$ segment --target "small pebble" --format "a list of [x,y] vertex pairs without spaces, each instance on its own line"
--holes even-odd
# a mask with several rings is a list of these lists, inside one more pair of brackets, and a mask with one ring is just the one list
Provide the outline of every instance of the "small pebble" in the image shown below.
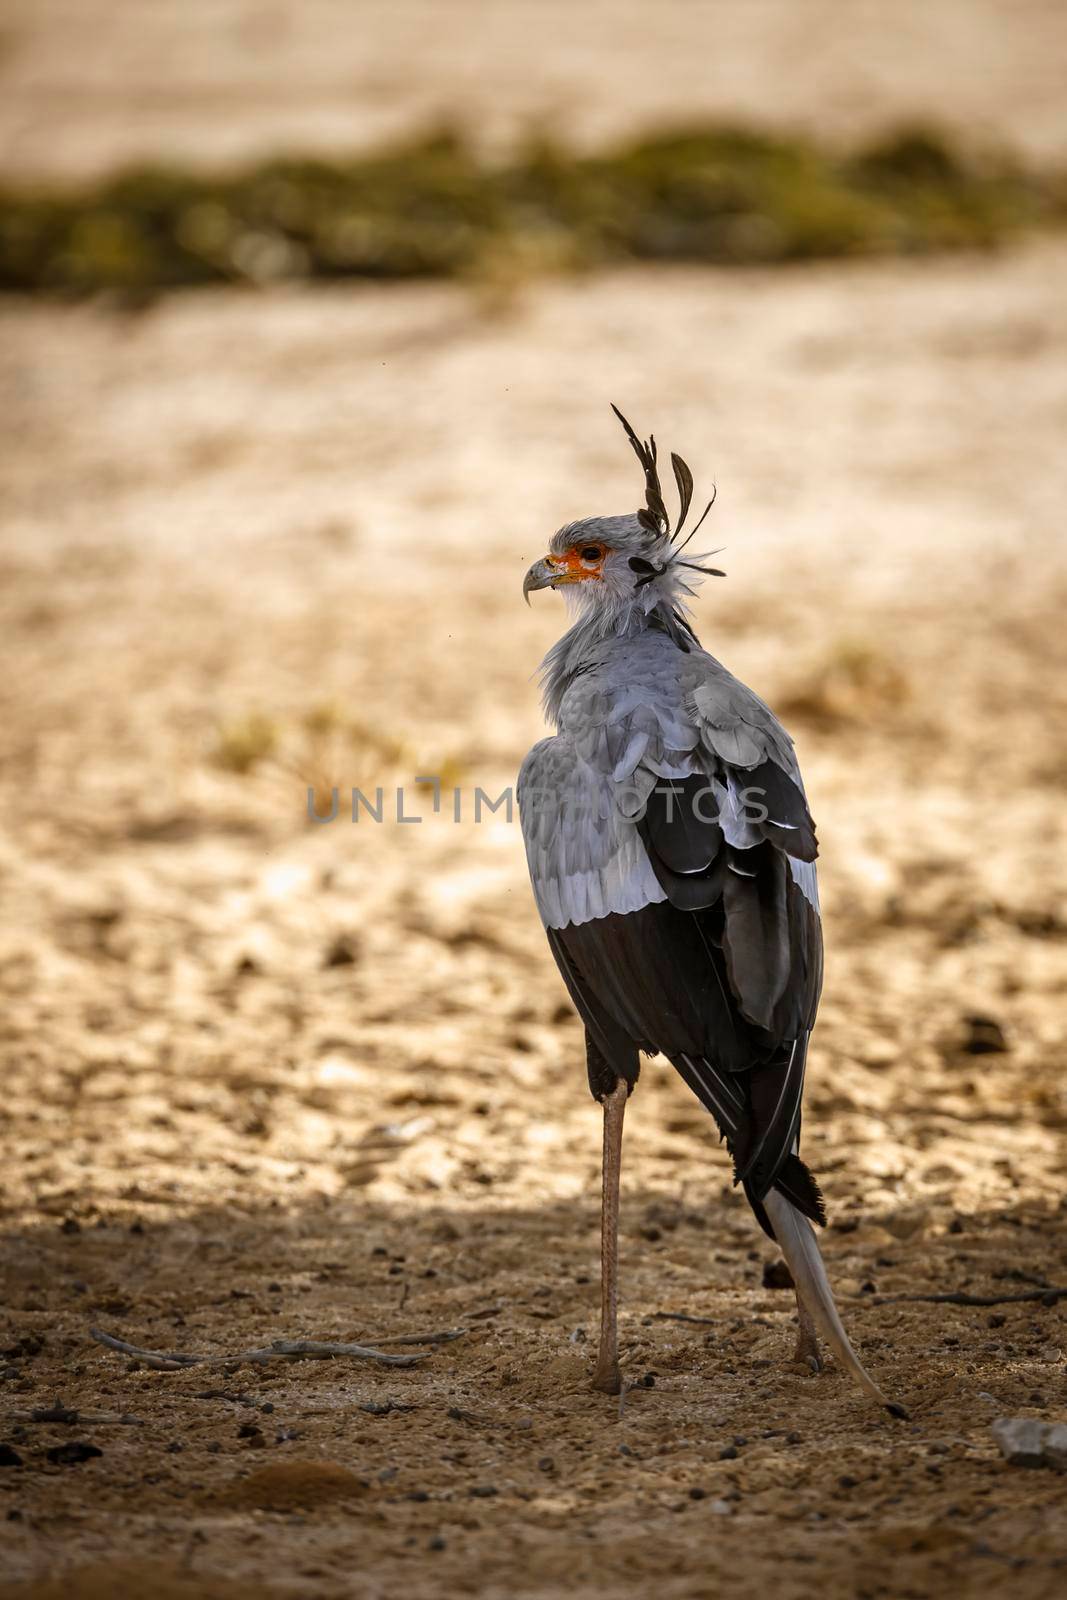
[[992,1431],[1003,1456],[1012,1466],[1031,1468],[1047,1467],[1063,1471],[1067,1466],[1067,1424],[1048,1424],[1032,1418],[999,1418],[992,1425]]
[[986,1014],[974,1014],[963,1017],[963,1029],[962,1048],[966,1053],[974,1055],[1007,1053],[1010,1048],[1003,1029],[998,1020]]

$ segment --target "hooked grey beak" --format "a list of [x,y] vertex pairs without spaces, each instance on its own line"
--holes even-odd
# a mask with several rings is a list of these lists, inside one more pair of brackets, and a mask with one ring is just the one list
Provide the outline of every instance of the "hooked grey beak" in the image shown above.
[[523,596],[528,606],[530,592],[553,586],[561,577],[560,568],[554,558],[546,556],[534,563],[527,572],[523,584]]

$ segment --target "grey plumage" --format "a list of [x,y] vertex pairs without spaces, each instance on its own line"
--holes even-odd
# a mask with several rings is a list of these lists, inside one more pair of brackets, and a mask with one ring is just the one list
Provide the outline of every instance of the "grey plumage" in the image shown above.
[[[564,637],[546,659],[544,703],[559,732],[531,749],[519,774],[518,797],[534,890],[545,924],[554,927],[636,907],[664,895],[647,893],[650,885],[648,854],[637,846],[635,818],[660,780],[702,778],[711,792],[704,809],[717,814],[728,843],[739,850],[751,849],[765,836],[756,820],[764,781],[751,776],[753,769],[780,772],[803,794],[792,744],[767,706],[702,649],[678,649],[678,625],[671,617],[663,631],[650,630],[642,617],[636,626],[604,637],[582,620]],[[585,886],[576,887],[571,874],[598,870],[614,862],[593,910],[584,904]],[[804,892],[817,904],[814,872],[802,873]],[[618,862],[625,861],[631,876],[619,877]]]

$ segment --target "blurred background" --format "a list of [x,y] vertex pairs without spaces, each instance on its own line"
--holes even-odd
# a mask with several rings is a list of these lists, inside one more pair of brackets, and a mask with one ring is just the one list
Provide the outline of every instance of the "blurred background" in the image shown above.
[[[4,1435],[22,1468],[2,1476],[16,1593],[287,1594],[590,1593],[691,1595],[727,1575],[794,1593],[983,1593],[992,1554],[1012,1561],[1012,1594],[1053,1594],[1064,1529],[1053,1476],[1002,1467],[987,1427],[997,1414],[1063,1415],[1065,1311],[1040,1297],[1064,1275],[1064,867],[1067,338],[1067,11],[1050,0],[718,0],[401,3],[9,0],[0,19],[0,819]],[[647,1065],[629,1123],[624,1210],[624,1348],[636,1389],[619,1419],[587,1392],[586,1344],[595,1332],[599,1118],[586,1090],[580,1032],[543,944],[514,819],[472,816],[475,787],[499,796],[542,727],[534,672],[565,615],[556,596],[521,605],[522,574],[563,521],[636,508],[641,485],[609,401],[719,490],[707,533],[728,573],[695,606],[703,644],[770,701],[796,737],[820,834],[828,958],[804,1138],[833,1217],[825,1252],[863,1358],[917,1418],[909,1429],[873,1421],[842,1375],[786,1372],[792,1314],[702,1111],[663,1065]],[[412,1374],[309,1366],[248,1369],[209,1394],[202,1375],[131,1370],[87,1341],[90,1323],[152,1348],[235,1350],[281,1336],[354,1338],[462,1325],[470,1331]],[[90,1414],[136,1413],[141,1425],[90,1430],[103,1456],[61,1473],[45,1454],[71,1431],[27,1420],[58,1397]],[[307,1462],[336,1463],[359,1478],[359,1514],[306,1474]],[[887,1299],[940,1291],[1025,1296],[988,1311]],[[385,820],[351,822],[344,795],[385,789]],[[308,822],[308,786],[324,812],[338,785],[339,819]],[[396,825],[395,787],[421,824]]]

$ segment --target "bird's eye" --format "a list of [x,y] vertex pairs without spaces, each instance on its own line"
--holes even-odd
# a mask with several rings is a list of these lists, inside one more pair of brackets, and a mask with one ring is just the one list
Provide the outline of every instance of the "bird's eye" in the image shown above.
[[591,546],[582,547],[579,552],[580,558],[585,564],[595,564],[601,559],[602,553],[601,547],[590,545]]

